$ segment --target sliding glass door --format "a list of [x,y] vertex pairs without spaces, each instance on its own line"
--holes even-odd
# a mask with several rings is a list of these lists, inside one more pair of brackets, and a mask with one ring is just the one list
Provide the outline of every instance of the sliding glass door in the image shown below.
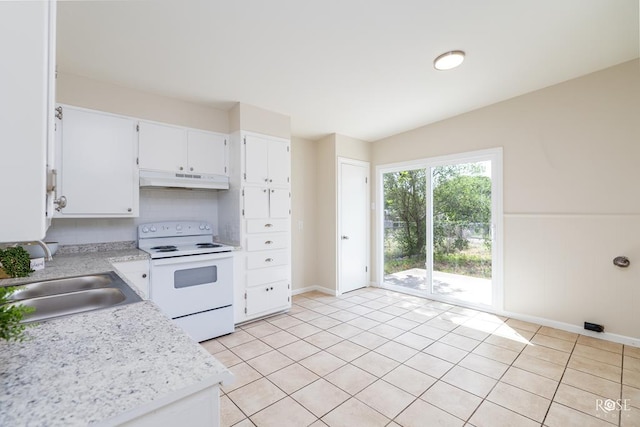
[[427,232],[427,174],[425,169],[407,169],[383,173],[382,177],[384,194],[384,238],[383,242],[384,264],[384,279],[386,283],[423,292],[426,288],[426,276]]
[[382,202],[385,213],[379,219],[380,235],[384,236],[379,252],[382,267],[383,286],[431,298],[477,306],[501,306],[501,275],[499,227],[502,214],[501,197],[501,150],[487,150],[482,152],[428,159],[422,161],[378,167]]

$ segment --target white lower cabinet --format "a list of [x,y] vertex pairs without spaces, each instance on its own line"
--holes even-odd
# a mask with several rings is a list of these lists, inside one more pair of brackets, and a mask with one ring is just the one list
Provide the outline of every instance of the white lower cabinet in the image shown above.
[[143,299],[149,299],[149,260],[137,260],[135,261],[128,261],[112,263],[113,267],[127,279],[136,289]]
[[181,399],[167,404],[150,412],[142,414],[131,420],[123,423],[117,423],[117,425],[129,427],[143,427],[174,426],[184,424],[187,419],[189,427],[216,427],[221,425],[220,420],[220,399],[219,384],[215,385],[186,396]]
[[266,314],[285,309],[290,307],[290,285],[287,280],[279,282],[269,283],[253,287],[247,288],[246,292],[247,300],[246,307],[248,316],[252,316]]

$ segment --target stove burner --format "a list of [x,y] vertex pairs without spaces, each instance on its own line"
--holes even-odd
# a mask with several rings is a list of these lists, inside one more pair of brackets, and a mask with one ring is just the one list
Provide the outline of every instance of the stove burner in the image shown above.
[[199,243],[195,245],[199,248],[213,248],[220,247],[223,245],[212,243]]
[[177,247],[174,245],[163,245],[161,246],[156,246],[149,248],[152,250],[164,251],[168,251],[177,250]]

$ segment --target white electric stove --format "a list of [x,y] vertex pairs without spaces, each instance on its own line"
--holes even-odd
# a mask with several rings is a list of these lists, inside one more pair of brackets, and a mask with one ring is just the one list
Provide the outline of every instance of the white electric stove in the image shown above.
[[138,225],[138,248],[150,254],[151,259],[150,276],[150,299],[158,305],[162,311],[181,327],[195,340],[199,342],[234,332],[233,309],[233,247],[214,242],[211,224],[199,221],[167,221]]

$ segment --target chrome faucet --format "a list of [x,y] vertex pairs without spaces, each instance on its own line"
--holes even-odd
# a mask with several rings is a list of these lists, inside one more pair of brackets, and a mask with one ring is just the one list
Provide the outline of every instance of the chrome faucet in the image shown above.
[[34,243],[38,245],[43,249],[45,256],[45,260],[47,261],[51,261],[52,257],[51,252],[47,245],[43,241],[39,240],[35,240],[37,241],[20,242],[16,242],[11,244],[7,244],[7,246],[11,247],[15,247],[19,246],[24,243]]
[[47,261],[51,261],[52,259],[51,251],[50,250],[46,243],[40,240],[36,240],[28,243],[35,243],[39,245],[43,250],[45,255],[45,260]]

